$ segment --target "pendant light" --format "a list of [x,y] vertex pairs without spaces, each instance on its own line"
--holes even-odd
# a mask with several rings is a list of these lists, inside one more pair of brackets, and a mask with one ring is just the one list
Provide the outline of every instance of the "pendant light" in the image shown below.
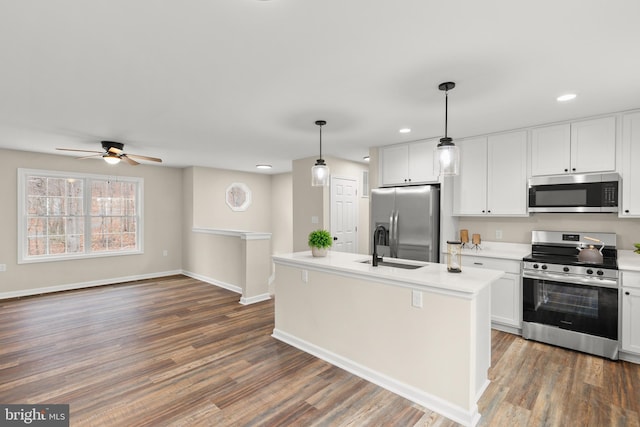
[[446,82],[441,84],[437,87],[441,90],[445,92],[445,135],[440,141],[435,150],[435,154],[434,159],[436,164],[434,165],[442,176],[449,176],[458,175],[459,171],[459,148],[452,142],[452,138],[448,137],[447,131],[448,121],[448,91],[455,87],[455,82]]
[[314,123],[320,127],[320,152],[319,159],[317,159],[316,163],[312,168],[312,186],[329,186],[329,169],[325,162],[322,158],[322,126],[327,124],[325,120],[319,120]]

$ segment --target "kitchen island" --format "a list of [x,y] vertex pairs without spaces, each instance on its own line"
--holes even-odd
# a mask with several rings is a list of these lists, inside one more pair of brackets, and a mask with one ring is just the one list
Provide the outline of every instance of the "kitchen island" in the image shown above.
[[332,252],[325,258],[315,258],[308,252],[273,256],[275,266],[275,322],[274,337],[381,386],[464,425],[475,425],[479,419],[477,401],[488,384],[487,371],[490,366],[491,338],[490,324],[491,284],[504,275],[501,271],[465,267],[461,273],[447,273],[446,265],[394,259],[400,266],[381,265],[373,268],[367,255]]

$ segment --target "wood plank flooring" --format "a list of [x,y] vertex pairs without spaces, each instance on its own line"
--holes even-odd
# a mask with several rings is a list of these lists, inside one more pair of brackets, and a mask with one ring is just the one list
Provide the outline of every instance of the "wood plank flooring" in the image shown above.
[[[454,422],[272,338],[273,322],[273,300],[242,307],[237,294],[182,276],[169,277],[19,299],[0,301],[0,403],[70,403],[71,426],[434,426],[456,426]],[[640,365],[615,362],[529,341],[493,330],[491,384],[479,402],[482,426],[640,426]]]

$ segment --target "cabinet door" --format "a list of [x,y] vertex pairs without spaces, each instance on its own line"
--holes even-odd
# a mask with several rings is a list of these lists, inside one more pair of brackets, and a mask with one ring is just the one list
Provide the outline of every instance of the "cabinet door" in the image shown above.
[[622,292],[622,350],[639,354],[640,354],[640,289],[623,287]]
[[602,172],[615,171],[615,150],[616,146],[615,141],[615,117],[606,117],[604,118],[571,123],[571,171],[575,173]]
[[517,328],[521,328],[520,313],[520,300],[519,296],[520,282],[520,276],[507,273],[504,277],[499,279],[492,284],[491,295],[492,300],[491,309],[491,317],[493,322],[500,323]]
[[382,185],[388,185],[403,184],[407,182],[408,178],[408,157],[409,150],[408,145],[396,145],[383,148],[382,151],[382,163],[381,167],[382,177]]
[[460,174],[454,177],[453,182],[453,189],[454,193],[453,202],[453,215],[486,215],[487,173],[487,139],[483,137],[454,142],[459,146],[460,156]]
[[527,135],[525,131],[490,136],[487,143],[488,149],[487,161],[488,166],[487,185],[487,213],[491,215],[514,216],[527,216]]
[[531,153],[531,172],[533,176],[561,174],[570,172],[571,157],[571,128],[569,124],[564,124],[532,129]]
[[[462,258],[463,272],[465,267],[469,267],[482,268],[505,271],[505,275],[492,284],[491,293],[491,317],[493,326],[506,331],[513,332],[521,328],[521,270],[520,261],[472,256],[464,254]],[[500,328],[499,325],[504,325],[509,328]]]
[[409,154],[408,165],[409,177],[412,183],[434,182],[438,182],[438,171],[434,171],[434,151],[439,141],[437,140],[432,140],[428,141],[422,141],[409,144]]
[[623,116],[622,143],[622,166],[621,170],[622,178],[622,204],[620,216],[629,217],[636,217],[640,216],[640,119],[640,112]]

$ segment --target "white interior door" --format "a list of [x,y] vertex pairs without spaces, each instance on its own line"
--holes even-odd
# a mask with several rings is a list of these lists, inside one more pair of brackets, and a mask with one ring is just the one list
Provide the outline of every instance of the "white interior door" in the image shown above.
[[331,182],[331,232],[334,239],[332,250],[343,252],[357,253],[357,243],[357,179],[347,178],[332,177]]

